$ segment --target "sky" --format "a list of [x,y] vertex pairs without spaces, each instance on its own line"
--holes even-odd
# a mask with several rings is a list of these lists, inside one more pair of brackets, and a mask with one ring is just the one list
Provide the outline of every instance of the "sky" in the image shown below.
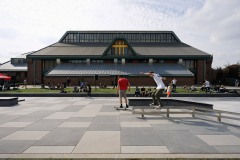
[[39,50],[56,42],[63,36],[66,31],[75,30],[129,30],[164,31],[173,31],[179,37],[181,41],[205,52],[213,55],[213,59],[212,68],[223,67],[229,64],[233,64],[240,63],[240,0],[38,0],[0,0],[0,64],[10,60],[10,58],[16,57],[23,53]]

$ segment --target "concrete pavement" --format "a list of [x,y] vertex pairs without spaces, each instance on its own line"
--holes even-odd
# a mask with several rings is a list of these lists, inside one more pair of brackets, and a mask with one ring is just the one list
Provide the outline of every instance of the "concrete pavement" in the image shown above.
[[[214,158],[240,158],[240,125],[239,121],[223,120],[224,123],[217,122],[216,118],[202,117],[193,118],[189,115],[172,115],[168,118],[163,115],[151,116],[141,119],[139,115],[132,115],[130,111],[118,111],[113,107],[118,105],[118,98],[104,98],[66,97],[27,97],[19,105],[11,107],[0,107],[0,158],[102,158]],[[210,103],[214,104],[214,109],[220,109],[240,113],[239,97],[222,98],[207,98],[179,97],[179,99]]]

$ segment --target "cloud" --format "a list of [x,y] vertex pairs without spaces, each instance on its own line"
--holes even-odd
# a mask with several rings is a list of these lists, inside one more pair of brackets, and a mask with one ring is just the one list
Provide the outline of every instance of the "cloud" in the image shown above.
[[[239,30],[240,24],[240,1],[236,0],[221,1],[217,0],[197,0],[193,1],[189,0],[132,0],[87,0],[89,1],[81,0],[43,0],[39,1],[29,0],[12,0],[10,1],[0,0],[0,15],[2,15],[0,21],[0,26],[5,26],[0,28],[0,57],[9,57],[9,59],[22,53],[40,49],[58,41],[65,32],[69,30],[171,30],[175,32],[180,39],[184,42],[208,53],[213,55],[214,59],[213,63],[213,67],[218,66],[224,66],[227,62],[232,63],[239,61],[239,48],[238,44],[240,40],[240,34]],[[3,63],[6,59],[0,58],[0,63]]]

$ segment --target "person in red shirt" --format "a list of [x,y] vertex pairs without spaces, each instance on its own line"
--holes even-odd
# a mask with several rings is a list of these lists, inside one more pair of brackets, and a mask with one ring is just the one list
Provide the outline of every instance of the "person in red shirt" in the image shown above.
[[126,106],[127,109],[128,107],[127,99],[126,95],[126,92],[127,90],[130,91],[130,84],[128,80],[129,79],[124,78],[121,76],[118,77],[117,93],[118,95],[119,93],[120,103],[120,108],[123,108],[122,103],[122,97],[124,97]]

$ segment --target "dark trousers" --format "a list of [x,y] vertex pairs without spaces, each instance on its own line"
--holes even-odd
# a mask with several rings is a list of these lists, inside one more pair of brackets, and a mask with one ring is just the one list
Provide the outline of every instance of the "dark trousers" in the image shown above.
[[164,90],[165,89],[155,89],[152,94],[152,99],[154,104],[155,104],[159,103],[157,104],[163,106],[160,99],[160,94],[162,94]]

